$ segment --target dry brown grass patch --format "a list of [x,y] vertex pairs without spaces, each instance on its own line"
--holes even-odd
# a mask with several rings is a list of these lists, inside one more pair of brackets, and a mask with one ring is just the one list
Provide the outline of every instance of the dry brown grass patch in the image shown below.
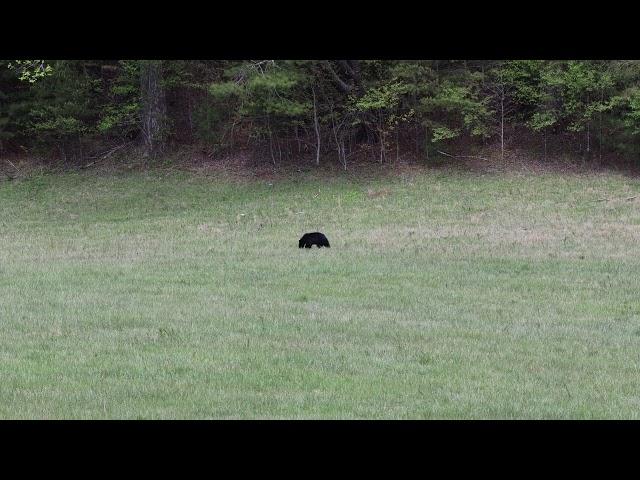
[[391,190],[387,188],[377,189],[368,188],[367,190],[367,194],[368,198],[385,198],[391,194]]

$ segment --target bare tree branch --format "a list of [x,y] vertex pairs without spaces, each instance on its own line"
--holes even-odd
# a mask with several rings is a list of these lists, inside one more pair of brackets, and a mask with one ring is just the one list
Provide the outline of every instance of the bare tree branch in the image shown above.
[[[5,161],[6,162],[16,171],[18,175],[21,173],[19,169],[9,160],[8,159],[4,159]],[[5,174],[8,178],[12,180],[16,178],[15,176],[11,176],[6,171]]]
[[335,71],[329,62],[327,61],[321,63],[323,68],[329,73],[336,84],[341,91],[348,94],[353,90],[353,86],[346,83],[340,77]]
[[452,155],[445,152],[441,151],[438,150],[437,152],[443,155],[453,158],[476,158],[487,161],[490,160],[484,157],[476,156],[456,155]]

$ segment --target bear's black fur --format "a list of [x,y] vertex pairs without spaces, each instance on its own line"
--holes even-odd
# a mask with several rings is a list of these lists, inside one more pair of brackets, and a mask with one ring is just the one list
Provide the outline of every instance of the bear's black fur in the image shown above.
[[312,245],[317,245],[318,248],[323,247],[330,247],[329,241],[325,235],[319,232],[314,232],[310,233],[307,233],[302,236],[299,241],[299,248],[311,248]]

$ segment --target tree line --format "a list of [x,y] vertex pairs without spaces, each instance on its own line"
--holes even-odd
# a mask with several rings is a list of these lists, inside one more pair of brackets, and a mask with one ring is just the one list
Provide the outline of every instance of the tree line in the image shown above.
[[560,145],[568,152],[590,157],[613,151],[637,157],[640,145],[640,61],[606,60],[249,60],[238,61],[222,60],[0,60],[0,152],[43,151],[69,162],[100,149],[117,149],[124,145],[138,145],[146,155],[156,155],[176,146],[191,145],[201,146],[213,154],[249,149],[266,161],[337,161],[346,168],[352,157],[366,155],[384,163],[407,153],[427,160],[459,142],[497,145],[500,156],[526,138],[543,158]]

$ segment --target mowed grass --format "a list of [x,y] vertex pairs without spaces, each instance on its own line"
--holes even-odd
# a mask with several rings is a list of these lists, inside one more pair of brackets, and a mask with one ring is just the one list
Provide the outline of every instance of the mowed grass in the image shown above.
[[[74,174],[44,175],[0,185],[0,418],[640,418],[640,195],[638,180],[618,175],[491,175],[430,171],[374,180],[302,177],[286,180],[243,182],[156,171],[121,175]],[[322,230],[331,242],[332,249],[297,249],[297,241],[302,232]]]

